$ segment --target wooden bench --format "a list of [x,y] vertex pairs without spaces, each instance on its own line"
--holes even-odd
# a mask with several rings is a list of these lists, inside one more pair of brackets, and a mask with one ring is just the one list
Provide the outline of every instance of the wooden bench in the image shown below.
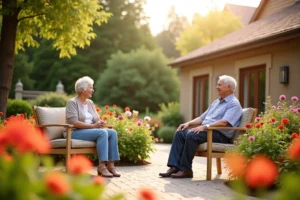
[[44,130],[43,131],[47,136],[51,145],[51,150],[50,154],[60,154],[65,155],[65,161],[66,171],[68,171],[68,162],[72,154],[87,154],[96,153],[96,146],[95,142],[91,141],[79,140],[75,139],[71,139],[71,132],[73,127],[74,126],[66,123],[66,107],[45,107],[33,106],[33,112],[35,117],[36,125]]
[[[235,147],[234,141],[236,140],[238,136],[245,133],[246,131],[245,125],[248,123],[252,123],[254,122],[257,115],[257,109],[251,108],[244,108],[243,111],[242,118],[239,127],[209,127],[208,129],[207,142],[200,145],[195,155],[195,156],[206,157],[207,159],[207,173],[206,178],[207,180],[211,180],[212,168],[212,158],[216,158],[217,172],[218,174],[222,174],[221,160],[224,156],[225,155],[225,151],[231,148]],[[233,138],[232,139],[232,144],[213,143],[212,138],[213,130],[236,130],[236,132]]]

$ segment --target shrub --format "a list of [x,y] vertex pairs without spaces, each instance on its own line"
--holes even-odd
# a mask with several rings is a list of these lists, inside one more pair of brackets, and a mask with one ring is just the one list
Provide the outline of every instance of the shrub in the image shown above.
[[66,94],[62,94],[51,92],[48,93],[40,95],[37,99],[33,100],[32,103],[34,105],[41,106],[58,107],[65,107],[67,102],[71,97],[67,96]]
[[28,116],[32,115],[32,110],[31,105],[27,102],[23,100],[13,100],[9,99],[7,105],[6,116],[9,117],[13,115],[23,114],[27,117],[30,117]]
[[159,129],[158,133],[157,133],[159,138],[163,139],[163,142],[166,143],[172,143],[173,138],[177,128],[175,127],[167,126],[163,126],[163,127]]
[[144,160],[150,157],[150,153],[155,151],[152,145],[154,143],[154,139],[151,135],[151,128],[148,122],[152,120],[148,115],[143,119],[138,119],[138,111],[133,111],[131,112],[129,107],[125,107],[125,112],[123,112],[115,106],[112,108],[106,105],[103,109],[95,107],[99,111],[98,113],[101,119],[106,121],[108,125],[112,125],[115,130],[117,131],[118,135],[118,139],[119,151],[121,159],[127,160],[136,163]]
[[271,99],[269,96],[266,103],[266,112],[257,117],[254,124],[247,124],[246,127],[248,128],[246,134],[242,135],[238,138],[237,145],[235,151],[242,153],[248,160],[252,159],[255,155],[262,154],[273,160],[278,166],[281,173],[289,171],[290,172],[299,170],[296,164],[288,158],[286,153],[289,146],[292,140],[299,137],[298,130],[300,127],[299,120],[300,122],[300,113],[299,104],[297,105],[298,97],[292,97],[292,103],[289,105],[284,95],[280,95],[280,101],[275,105],[271,105]]
[[165,126],[169,126],[178,127],[179,125],[179,124],[183,123],[183,118],[181,114],[180,115],[179,103],[177,102],[171,102],[166,105],[167,104],[160,104],[160,111],[158,112],[158,116],[162,121]]
[[163,125],[162,121],[157,117],[152,117],[150,122],[149,123],[152,128],[151,127],[152,134],[154,137],[155,138],[159,137],[158,136],[157,133],[158,131]]

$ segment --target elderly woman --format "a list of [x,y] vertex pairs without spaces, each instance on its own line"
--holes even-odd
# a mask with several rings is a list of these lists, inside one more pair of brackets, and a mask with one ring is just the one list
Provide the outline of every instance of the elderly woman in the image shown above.
[[66,107],[66,114],[67,122],[74,125],[74,128],[72,132],[72,139],[78,139],[83,140],[92,141],[96,142],[97,154],[98,154],[99,164],[97,169],[98,175],[105,177],[120,177],[120,175],[116,170],[114,166],[114,162],[120,160],[118,149],[118,141],[117,132],[112,129],[105,129],[106,124],[104,121],[100,120],[95,108],[93,101],[88,98],[91,98],[94,91],[93,87],[94,81],[89,77],[85,76],[77,80],[75,84],[75,89],[77,96],[69,100]]

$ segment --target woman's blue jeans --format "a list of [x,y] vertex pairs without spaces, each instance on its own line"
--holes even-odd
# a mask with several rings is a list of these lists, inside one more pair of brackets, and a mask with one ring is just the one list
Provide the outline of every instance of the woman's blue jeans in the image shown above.
[[72,131],[71,138],[74,139],[78,139],[83,140],[92,141],[96,142],[96,146],[99,162],[99,163],[103,161],[116,161],[120,160],[118,148],[118,138],[117,133],[115,130],[111,129],[104,129],[94,128],[92,129],[76,129]]

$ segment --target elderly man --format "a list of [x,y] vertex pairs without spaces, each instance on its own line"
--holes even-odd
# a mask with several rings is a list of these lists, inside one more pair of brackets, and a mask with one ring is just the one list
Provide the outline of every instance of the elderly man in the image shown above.
[[[183,124],[180,124],[174,137],[167,165],[170,169],[165,173],[159,173],[159,175],[163,177],[182,178],[193,178],[192,161],[199,144],[207,142],[207,127],[224,126],[236,127],[239,125],[242,114],[242,108],[238,99],[233,95],[236,87],[236,80],[232,77],[225,75],[219,77],[219,80],[216,89],[220,98],[215,100],[201,116]],[[221,131],[213,130],[213,142],[222,143],[229,143],[235,132],[231,130],[219,130]],[[186,129],[191,126],[198,126],[191,129]]]

